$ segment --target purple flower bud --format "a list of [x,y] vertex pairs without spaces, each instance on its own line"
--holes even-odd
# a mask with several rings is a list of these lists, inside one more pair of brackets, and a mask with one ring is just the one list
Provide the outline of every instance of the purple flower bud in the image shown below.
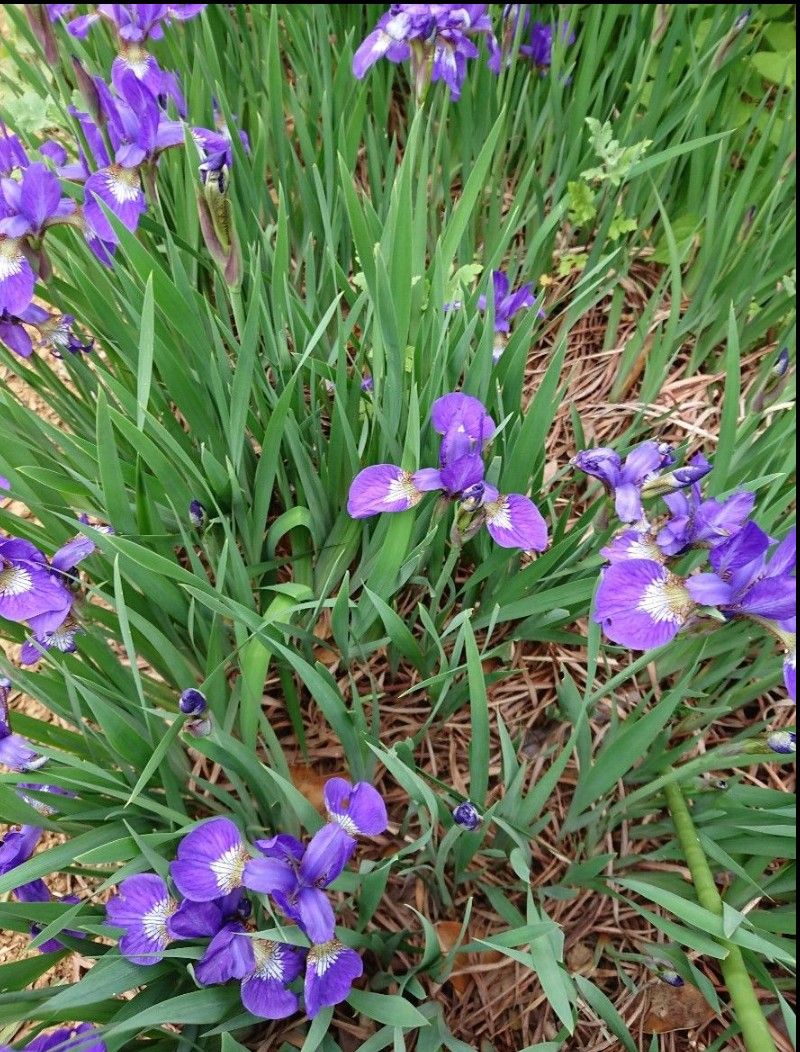
[[771,732],[767,739],[767,745],[773,752],[784,755],[790,755],[796,753],[796,733],[792,731],[783,730]]
[[686,984],[684,980],[676,971],[666,970],[661,972],[660,977],[663,981],[676,988],[682,987]]
[[790,362],[788,347],[783,347],[779,353],[777,358],[772,368],[773,374],[779,378],[784,377],[788,371]]
[[485,491],[485,483],[479,482],[466,488],[461,494],[460,509],[467,513],[472,513],[478,510],[483,504]]
[[672,474],[674,478],[681,486],[694,484],[706,476],[711,470],[711,464],[699,453],[691,462],[675,470]]
[[208,519],[207,511],[201,502],[196,499],[190,501],[189,510],[189,518],[192,526],[199,530],[204,528],[207,525]]
[[734,24],[734,28],[738,33],[747,25],[750,20],[752,13],[751,9],[749,8],[743,11],[736,19]]
[[452,812],[453,818],[456,824],[470,831],[474,831],[481,825],[483,818],[474,804],[468,800],[457,806]]
[[206,711],[207,707],[207,701],[205,695],[200,691],[194,688],[188,688],[182,692],[179,702],[180,711],[186,715],[196,716]]

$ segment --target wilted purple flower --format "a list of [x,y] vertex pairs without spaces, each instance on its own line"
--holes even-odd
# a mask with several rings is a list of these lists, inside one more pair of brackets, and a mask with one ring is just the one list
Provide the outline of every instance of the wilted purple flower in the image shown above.
[[[40,1035],[25,1045],[23,1052],[107,1052],[106,1045],[101,1039],[99,1033],[93,1025],[87,1023],[72,1027],[63,1027],[49,1033]],[[0,1046],[0,1052],[6,1052],[7,1046]]]
[[51,314],[32,302],[18,317],[12,316],[5,312],[0,315],[0,341],[22,357],[29,357],[33,350],[33,342],[28,329],[35,330],[43,344],[50,346],[57,357],[62,357],[62,351],[66,350],[70,353],[91,352],[94,340],[83,341],[73,331],[74,317],[70,315]]
[[785,730],[771,732],[767,738],[767,746],[774,752],[784,755],[790,755],[796,753],[796,732]]
[[[219,172],[225,167],[229,172],[233,165],[233,137],[221,114],[215,108],[215,129],[200,127],[192,127],[192,136],[202,154],[203,159],[199,169],[205,179],[209,172]],[[238,135],[244,151],[249,154],[249,138],[244,130],[239,130]]]
[[204,712],[207,708],[207,700],[204,694],[195,688],[188,688],[180,694],[179,705],[180,711],[185,714],[194,716]]
[[203,529],[208,521],[208,517],[207,512],[203,504],[198,499],[192,499],[189,505],[189,518],[192,526],[198,529]]
[[244,1007],[261,1018],[274,1019],[286,1018],[298,1010],[298,997],[286,987],[303,972],[304,952],[292,945],[249,937],[242,925],[229,923],[212,940],[203,956],[196,964],[194,970],[197,981],[203,985],[223,983],[233,979],[241,980],[241,997]]
[[[33,791],[54,796],[75,797],[74,793],[57,786],[26,782],[18,784],[18,793],[20,797],[42,816],[49,817],[57,813],[58,808],[42,801],[30,795],[25,790]],[[43,757],[41,762],[30,767],[40,766],[45,762]]]
[[326,782],[323,793],[325,805],[329,821],[337,825],[349,836],[377,836],[383,833],[388,825],[388,818],[385,804],[380,793],[367,782],[360,782],[354,786],[344,778],[332,778]]
[[633,559],[629,561],[613,563],[604,570],[596,596],[594,620],[602,626],[605,634],[611,641],[634,650],[647,650],[668,643],[696,617],[698,606],[717,606],[726,595],[726,588],[715,574],[704,573],[681,580],[661,563],[644,559]]
[[[551,66],[554,34],[553,26],[535,20],[530,29],[530,42],[520,45],[520,53],[530,59],[535,66],[543,70]],[[576,38],[567,22],[562,22],[561,27],[561,37],[567,46],[574,44]]]
[[337,825],[328,824],[316,833],[298,859],[296,841],[292,844],[284,839],[270,847],[270,842],[258,842],[257,846],[265,852],[264,856],[251,859],[244,865],[243,883],[251,890],[271,895],[284,913],[298,924],[314,943],[322,943],[332,939],[335,929],[335,918],[332,907],[324,891],[341,873],[356,848],[356,842]]
[[616,511],[622,521],[634,523],[643,518],[642,493],[643,486],[665,468],[674,464],[675,459],[668,445],[652,441],[647,441],[634,448],[623,461],[615,451],[605,446],[579,452],[572,460],[571,464],[585,473],[599,479],[614,498]]
[[335,1005],[346,999],[350,992],[353,982],[363,974],[363,964],[358,953],[334,938],[324,943],[312,946],[308,953],[304,986],[305,1009],[309,1018],[314,1018],[323,1007]]
[[458,825],[471,831],[476,830],[481,825],[483,820],[481,814],[472,802],[468,800],[459,804],[452,812],[454,822]]
[[443,80],[448,86],[454,99],[458,99],[467,73],[467,60],[479,56],[479,50],[472,38],[481,35],[485,37],[490,54],[490,67],[497,73],[500,62],[500,51],[488,12],[488,5],[422,4],[394,4],[379,20],[375,29],[367,36],[354,55],[353,74],[361,80],[371,66],[384,57],[396,63],[412,59],[412,78],[418,98],[423,98],[429,82]]
[[177,859],[171,864],[170,872],[175,885],[185,898],[196,902],[212,901],[243,886],[243,875],[249,852],[235,824],[228,818],[215,818],[201,824],[186,835],[178,846]]

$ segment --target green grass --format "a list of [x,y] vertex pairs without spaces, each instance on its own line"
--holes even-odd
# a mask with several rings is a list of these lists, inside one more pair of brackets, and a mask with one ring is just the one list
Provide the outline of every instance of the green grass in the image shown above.
[[[197,989],[184,965],[196,950],[178,947],[147,971],[126,963],[102,941],[100,898],[71,907],[16,903],[5,894],[22,881],[68,869],[103,893],[130,872],[164,868],[182,831],[206,813],[230,813],[246,831],[314,829],[318,816],[291,784],[288,766],[305,753],[313,703],[352,778],[384,781],[406,793],[393,853],[348,875],[341,886],[359,921],[349,941],[369,954],[369,979],[340,1011],[373,1023],[363,1050],[472,1048],[426,983],[462,963],[441,953],[431,919],[409,913],[407,937],[383,930],[378,913],[387,882],[425,871],[438,898],[493,895],[498,928],[484,941],[538,976],[555,1039],[538,1050],[571,1049],[582,1017],[600,1018],[625,1048],[638,1047],[613,1007],[614,990],[570,973],[552,901],[582,893],[628,902],[664,934],[655,952],[714,999],[706,974],[733,944],[746,974],[765,991],[764,1013],[790,1021],[793,848],[786,796],[734,774],[762,763],[764,719],[782,693],[780,656],[756,629],[738,624],[637,658],[585,631],[608,527],[602,501],[569,467],[568,456],[584,445],[584,423],[573,407],[571,448],[547,477],[548,437],[577,367],[571,335],[598,303],[609,303],[605,348],[615,348],[625,279],[642,259],[660,266],[657,283],[619,360],[608,413],[644,355],[633,412],[619,410],[613,445],[623,451],[654,431],[645,410],[674,379],[723,375],[708,392],[719,409],[716,441],[691,441],[715,460],[709,492],[755,489],[759,525],[782,537],[794,512],[794,372],[776,399],[757,405],[778,347],[794,345],[794,86],[784,68],[794,29],[789,5],[757,5],[748,27],[733,37],[729,5],[672,5],[665,30],[654,39],[655,5],[577,5],[542,15],[568,19],[578,35],[545,76],[516,60],[496,78],[476,60],[457,104],[439,84],[417,109],[401,68],[380,62],[361,83],[349,71],[353,51],[382,7],[217,5],[155,45],[162,64],[180,74],[193,124],[211,124],[211,96],[250,133],[251,153],[236,146],[230,196],[244,279],[231,289],[202,244],[193,144],[162,157],[154,201],[136,236],[124,232],[113,270],[100,266],[75,232],[60,227],[47,236],[56,276],[40,292],[97,338],[95,356],[20,360],[0,345],[0,360],[61,422],[39,414],[19,387],[0,387],[0,468],[30,516],[0,506],[0,528],[51,553],[72,534],[77,512],[114,525],[84,566],[87,594],[77,655],[50,655],[32,672],[0,660],[20,691],[44,705],[58,724],[16,713],[14,726],[49,757],[46,782],[75,792],[44,822],[13,791],[28,775],[0,773],[0,816],[57,830],[67,838],[0,880],[0,928],[80,929],[87,938],[63,940],[97,963],[77,985],[25,989],[52,961],[38,957],[0,966],[0,1043],[23,1021],[91,1020],[102,1025],[108,1049],[236,1051],[252,1034],[234,988]],[[502,426],[491,451],[502,488],[532,494],[551,525],[551,549],[532,562],[479,536],[457,553],[431,499],[411,513],[356,523],[345,512],[348,485],[359,467],[387,461],[411,467],[436,463],[429,407],[440,394],[460,387],[482,399]],[[9,6],[0,117],[32,144],[70,123],[71,51],[105,74],[115,51],[104,29],[62,45],[62,66],[46,68],[19,8]],[[536,783],[520,750],[520,728],[505,725],[481,661],[500,659],[503,679],[519,673],[508,661],[509,644],[570,647],[584,671],[554,683],[550,715],[567,726]],[[473,735],[464,781],[476,803],[491,802],[482,833],[454,835],[448,812],[460,795],[429,776],[424,738],[468,708]],[[499,367],[491,368],[492,331],[474,307],[493,267],[544,287],[548,321],[520,315]],[[705,860],[726,883],[724,924],[679,875],[640,867],[649,857],[684,865],[685,851],[669,817],[679,786],[689,799]],[[409,741],[381,743],[381,707],[394,701],[393,676],[431,709]],[[186,739],[175,720],[179,691],[193,684],[207,692],[215,726],[209,738]],[[556,888],[541,888],[538,836],[557,816],[559,843],[575,867]],[[530,355],[546,329],[553,348],[545,376],[527,406],[520,397]],[[305,1027],[303,1050],[342,1048],[326,1013]],[[587,117],[599,122],[636,155],[597,154]],[[329,616],[337,676],[318,661],[315,625]],[[225,770],[224,781],[190,777],[188,746]],[[277,734],[261,701],[267,677],[286,706]],[[647,839],[647,850],[602,857],[624,824],[630,842]],[[726,1015],[711,1047],[732,1047],[745,1020]],[[559,780],[567,767],[580,773],[565,814],[558,813]],[[733,771],[728,793],[698,791],[700,775]],[[198,536],[186,517],[191,498],[208,507],[212,523]],[[356,671],[382,660],[388,676],[368,690]],[[486,890],[484,867],[506,867],[509,885]],[[575,215],[579,183],[589,186],[593,216]],[[570,248],[580,253],[577,277],[563,281]],[[490,743],[501,751],[500,785],[490,772]],[[592,717],[607,706],[612,722],[599,737]],[[23,627],[3,622],[4,639],[21,643]]]

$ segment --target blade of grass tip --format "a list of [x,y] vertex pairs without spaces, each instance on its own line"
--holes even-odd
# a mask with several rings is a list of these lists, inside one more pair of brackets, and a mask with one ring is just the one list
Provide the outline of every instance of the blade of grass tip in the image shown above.
[[727,348],[725,358],[725,368],[726,376],[723,407],[720,422],[719,438],[714,459],[714,470],[708,478],[710,495],[716,495],[728,488],[731,466],[736,449],[737,429],[741,388],[741,361],[736,316],[731,302],[728,315]]

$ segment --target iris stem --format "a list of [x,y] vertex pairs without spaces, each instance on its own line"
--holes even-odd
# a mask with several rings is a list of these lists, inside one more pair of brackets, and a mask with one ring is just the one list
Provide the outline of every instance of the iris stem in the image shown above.
[[[739,1026],[748,1052],[777,1052],[771,1033],[754,989],[740,948],[727,940],[720,940],[728,956],[719,963],[732,1006],[735,1019]],[[688,806],[678,783],[665,784],[664,792],[681,848],[692,878],[698,901],[704,908],[721,918],[723,914],[723,902],[716,886],[713,874],[699,840]]]

